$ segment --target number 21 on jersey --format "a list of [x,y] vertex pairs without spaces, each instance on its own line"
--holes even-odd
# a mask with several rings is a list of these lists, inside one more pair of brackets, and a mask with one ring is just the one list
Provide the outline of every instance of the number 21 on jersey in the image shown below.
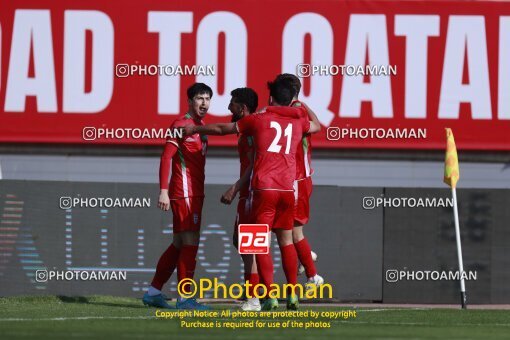
[[[270,127],[276,130],[276,135],[274,139],[268,149],[269,152],[280,153],[282,146],[279,144],[282,136],[282,129],[281,125],[277,122],[273,121],[270,122]],[[284,132],[284,137],[286,137],[285,154],[289,154],[290,150],[292,133],[292,123],[289,123],[285,129]]]

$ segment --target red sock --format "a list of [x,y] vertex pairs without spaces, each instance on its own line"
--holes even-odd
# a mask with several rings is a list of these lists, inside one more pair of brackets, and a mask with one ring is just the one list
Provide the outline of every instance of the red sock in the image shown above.
[[249,276],[248,277],[247,281],[249,281],[250,285],[248,291],[250,297],[255,297],[255,287],[258,283],[259,285],[259,277],[258,273],[251,273],[247,275]]
[[255,285],[258,284],[259,284],[259,277],[258,273],[251,273],[249,276],[249,282]]
[[307,278],[310,278],[316,275],[317,273],[316,267],[311,255],[311,248],[306,238],[303,238],[302,240],[294,244],[296,249],[299,260],[303,266],[304,266]]
[[156,268],[156,272],[152,281],[151,286],[159,290],[161,290],[164,284],[168,281],[175,269],[179,256],[180,250],[171,244],[167,249],[161,256],[159,260]]
[[[194,271],[196,266],[196,256],[198,249],[198,245],[183,245],[181,249],[179,258],[178,275],[178,280],[180,281],[183,279],[193,279],[194,275]],[[184,290],[190,287],[183,287],[183,291]]]
[[271,252],[267,254],[256,254],[256,260],[258,273],[261,283],[265,285],[269,294],[270,289],[274,279],[274,270],[272,257]]
[[297,259],[298,261],[296,250],[293,243],[285,246],[280,247],[282,258],[282,262],[283,268],[288,284],[297,284]]

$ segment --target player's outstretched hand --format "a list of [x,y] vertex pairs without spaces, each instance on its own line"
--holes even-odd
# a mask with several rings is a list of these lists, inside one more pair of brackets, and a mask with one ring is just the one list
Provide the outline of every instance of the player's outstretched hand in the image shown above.
[[188,125],[181,128],[181,129],[183,133],[184,136],[189,136],[194,134],[193,128],[195,127],[192,125]]
[[162,191],[159,196],[158,206],[160,209],[164,211],[168,211],[170,207],[170,200],[167,191]]
[[224,204],[230,205],[234,199],[236,195],[237,191],[236,193],[235,185],[233,186],[232,186],[224,193],[223,194],[221,198],[221,202]]

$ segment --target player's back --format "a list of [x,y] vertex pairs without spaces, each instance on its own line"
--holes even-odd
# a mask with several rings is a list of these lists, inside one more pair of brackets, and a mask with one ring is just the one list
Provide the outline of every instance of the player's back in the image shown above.
[[255,158],[252,184],[252,188],[256,190],[277,190],[292,191],[296,173],[296,151],[304,132],[307,132],[309,128],[309,123],[308,119],[304,118],[300,108],[296,108],[279,106],[269,106],[264,113],[254,115],[244,118],[238,122],[238,126],[242,133],[246,131],[253,136],[255,145]]

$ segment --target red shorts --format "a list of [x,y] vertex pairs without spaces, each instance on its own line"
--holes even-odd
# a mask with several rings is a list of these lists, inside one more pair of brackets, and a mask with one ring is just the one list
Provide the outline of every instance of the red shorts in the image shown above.
[[187,231],[199,231],[201,223],[201,215],[204,197],[190,197],[189,198],[175,199],[170,200],[171,209],[173,214],[173,232],[176,233]]
[[294,182],[295,212],[294,218],[295,224],[300,225],[304,225],[308,223],[310,215],[310,206],[309,202],[312,192],[313,186],[311,177],[307,177],[307,178]]
[[271,229],[279,229],[290,230],[293,228],[294,210],[294,193],[290,191],[263,190],[253,191],[253,209],[252,207],[253,217],[252,222],[258,224],[268,224]]

